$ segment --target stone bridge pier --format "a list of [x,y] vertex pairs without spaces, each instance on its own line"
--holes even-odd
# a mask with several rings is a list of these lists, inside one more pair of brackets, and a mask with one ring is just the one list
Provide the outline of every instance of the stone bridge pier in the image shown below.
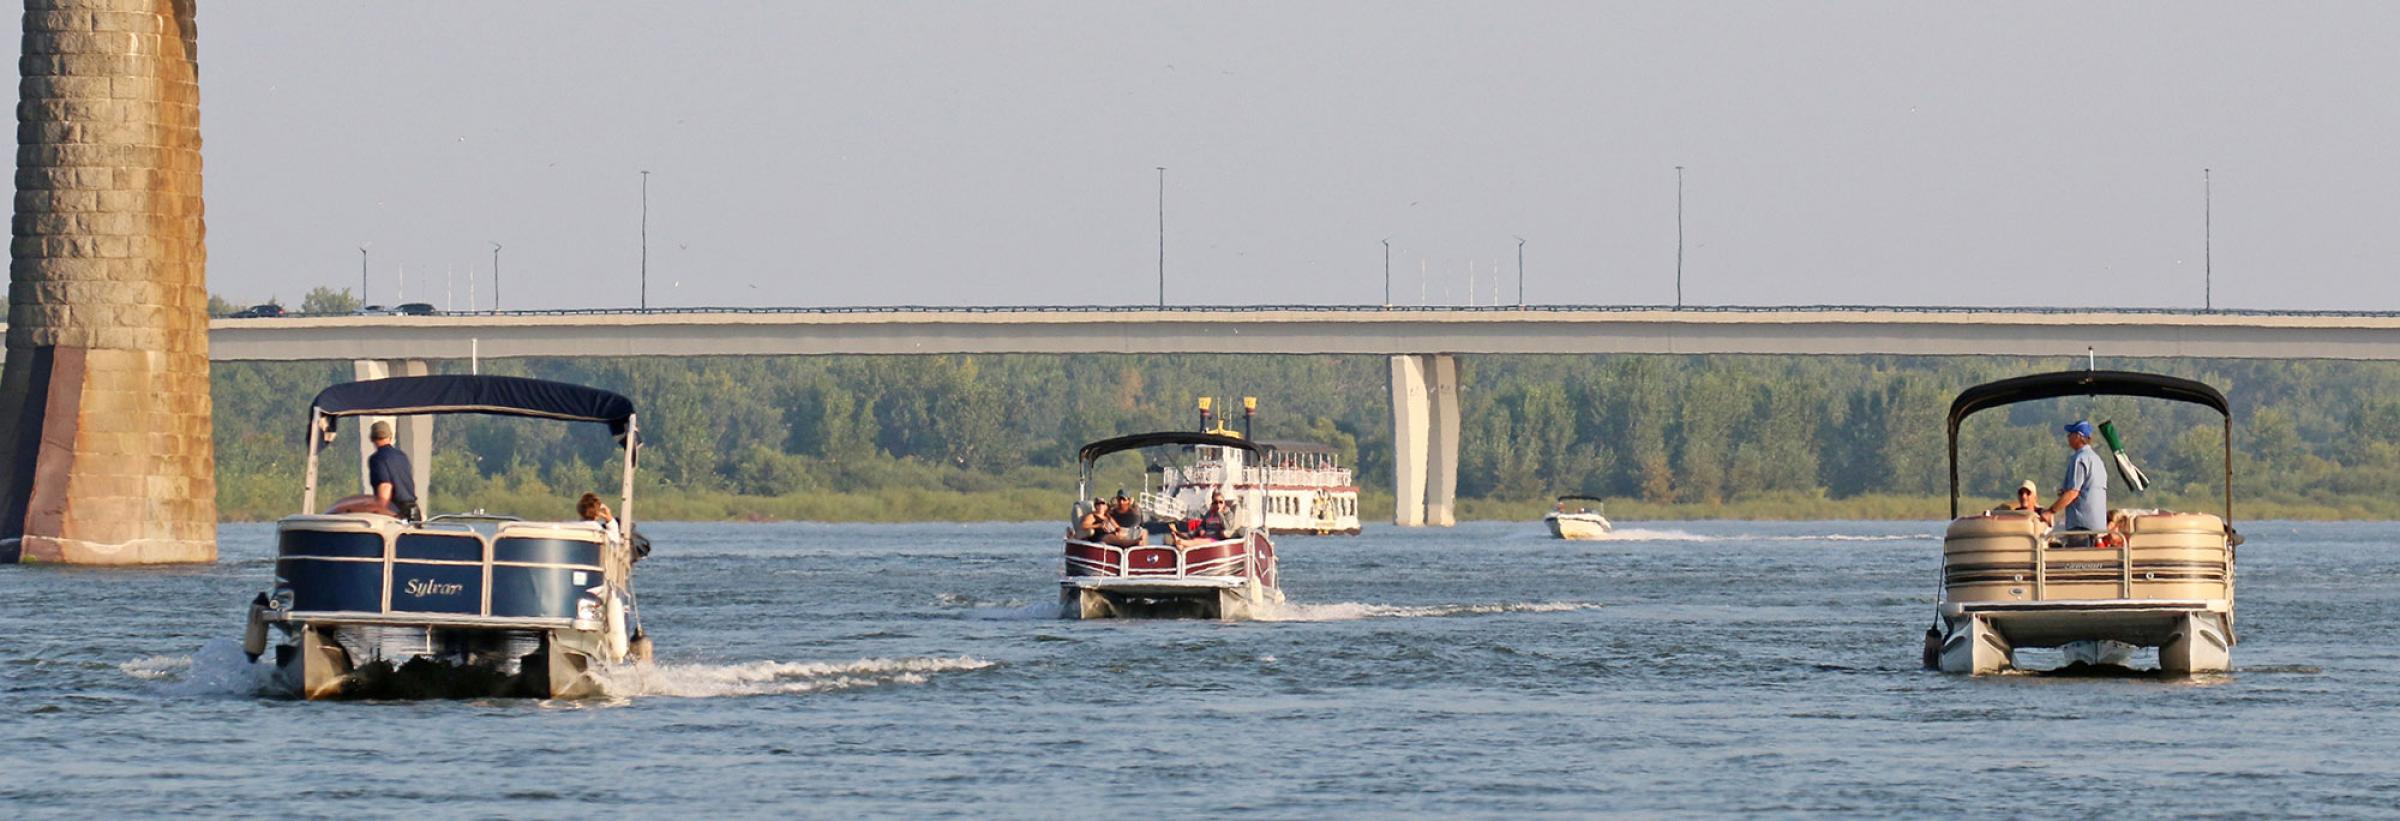
[[216,524],[194,0],[28,0],[24,14],[5,365],[0,367],[0,562],[123,564],[214,561]]
[[1460,415],[1457,390],[1457,371],[1454,357],[1448,354],[1394,356],[1391,360],[1391,405],[1394,422],[1395,526],[1454,526],[1454,505],[1459,462]]

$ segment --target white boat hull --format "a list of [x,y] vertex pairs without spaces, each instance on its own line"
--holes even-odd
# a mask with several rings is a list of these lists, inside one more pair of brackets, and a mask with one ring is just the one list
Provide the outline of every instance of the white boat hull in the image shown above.
[[1545,523],[1552,537],[1573,540],[1588,540],[1605,538],[1614,527],[1604,516],[1596,514],[1552,514],[1545,516]]

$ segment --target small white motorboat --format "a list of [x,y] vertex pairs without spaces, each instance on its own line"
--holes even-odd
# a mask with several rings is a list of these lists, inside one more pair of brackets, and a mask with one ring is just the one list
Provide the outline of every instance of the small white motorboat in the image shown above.
[[1553,510],[1544,517],[1545,524],[1553,538],[1573,540],[1587,540],[1605,538],[1614,528],[1605,515],[1605,502],[1597,497],[1577,495],[1558,496]]
[[[2225,396],[2205,383],[2165,376],[2130,372],[2077,371],[2012,378],[1970,388],[1957,397],[1948,413],[1952,522],[1945,534],[1936,626],[1926,632],[1923,664],[1949,673],[1988,674],[2013,668],[2018,648],[2059,648],[2067,664],[2124,665],[2139,648],[2157,648],[2159,671],[2171,674],[2222,672],[2230,668],[2230,649],[2234,644],[2234,563],[2241,538],[2231,526],[2231,415]],[[1961,516],[1958,455],[1959,425],[1973,413],[2026,401],[2085,395],[2132,396],[2200,404],[2221,414],[2226,432],[2225,514],[2119,509],[2108,531],[2053,530],[2032,512],[2003,509]]]

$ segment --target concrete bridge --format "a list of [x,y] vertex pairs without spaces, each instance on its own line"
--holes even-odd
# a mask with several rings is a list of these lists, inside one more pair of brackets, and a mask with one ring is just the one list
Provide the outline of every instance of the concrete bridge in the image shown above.
[[[353,360],[360,378],[427,371],[427,361],[475,358],[570,357],[1141,353],[1378,355],[1391,357],[1390,406],[1394,426],[1396,524],[1450,525],[1456,484],[1460,423],[1455,356],[1463,354],[1577,354],[1972,355],[2080,358],[2091,348],[2110,358],[2400,359],[2400,313],[1934,308],[1831,306],[1678,309],[1634,306],[1534,306],[1523,308],[1387,308],[1368,306],[1255,306],[1200,308],[1058,306],[998,308],[703,309],[635,312],[573,311],[215,320],[208,348],[216,361]],[[401,420],[402,448],[429,449],[430,429],[420,421]]]

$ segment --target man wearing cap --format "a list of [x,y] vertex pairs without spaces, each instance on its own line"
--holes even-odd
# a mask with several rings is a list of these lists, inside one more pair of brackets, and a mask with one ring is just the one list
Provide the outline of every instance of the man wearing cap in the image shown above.
[[2004,510],[2032,513],[2047,522],[2050,517],[2049,512],[2040,506],[2038,500],[2038,484],[2032,480],[2026,480],[2019,486],[2015,500],[2006,506]]
[[421,516],[416,497],[412,466],[406,454],[392,444],[393,434],[391,422],[377,421],[370,426],[369,438],[376,448],[367,461],[368,483],[376,499],[395,515],[406,520],[420,520]]
[[2091,446],[2095,428],[2087,421],[2079,420],[2065,426],[2067,445],[2073,452],[2056,501],[2047,510],[2062,529],[2075,531],[2104,531],[2108,529],[2107,476],[2103,462]]

